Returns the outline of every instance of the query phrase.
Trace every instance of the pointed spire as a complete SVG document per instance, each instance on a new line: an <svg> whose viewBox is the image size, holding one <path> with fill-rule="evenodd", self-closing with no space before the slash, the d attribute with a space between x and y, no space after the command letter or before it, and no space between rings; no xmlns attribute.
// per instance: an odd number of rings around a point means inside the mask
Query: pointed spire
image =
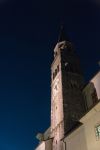
<svg viewBox="0 0 100 150"><path fill-rule="evenodd" d="M58 42L66 41L70 41L69 40L68 36L67 38L64 30L64 26L62 24L60 31L58 39Z"/></svg>

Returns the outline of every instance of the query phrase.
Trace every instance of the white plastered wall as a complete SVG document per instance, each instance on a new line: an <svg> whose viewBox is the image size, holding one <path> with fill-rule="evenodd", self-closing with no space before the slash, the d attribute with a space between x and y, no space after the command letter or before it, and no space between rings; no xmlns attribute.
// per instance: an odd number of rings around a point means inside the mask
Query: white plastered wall
<svg viewBox="0 0 100 150"><path fill-rule="evenodd" d="M91 81L93 84L94 82L94 86L95 86L98 98L99 100L100 98L100 70L94 77Z"/></svg>
<svg viewBox="0 0 100 150"><path fill-rule="evenodd" d="M63 144L63 150L100 150L100 139L98 140L96 139L95 126L98 124L100 124L100 103L98 103L95 107L90 110L83 118L81 118L80 122L84 123L77 129L67 136L63 141L64 141Z"/></svg>

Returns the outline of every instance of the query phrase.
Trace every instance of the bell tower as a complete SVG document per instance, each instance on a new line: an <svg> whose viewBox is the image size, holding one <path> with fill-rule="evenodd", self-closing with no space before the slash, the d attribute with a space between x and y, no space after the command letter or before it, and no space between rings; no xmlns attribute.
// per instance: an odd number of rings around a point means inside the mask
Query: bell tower
<svg viewBox="0 0 100 150"><path fill-rule="evenodd" d="M83 76L82 76L79 62L78 58L73 48L73 46L72 44L65 35L64 29L62 27L59 37L58 42L55 47L54 52L54 58L53 62L51 66L51 136L53 139L53 150L62 150L62 145L61 140L65 135L66 134L72 130L82 115L84 114L85 110L85 106L82 93L82 88L84 84Z"/></svg>

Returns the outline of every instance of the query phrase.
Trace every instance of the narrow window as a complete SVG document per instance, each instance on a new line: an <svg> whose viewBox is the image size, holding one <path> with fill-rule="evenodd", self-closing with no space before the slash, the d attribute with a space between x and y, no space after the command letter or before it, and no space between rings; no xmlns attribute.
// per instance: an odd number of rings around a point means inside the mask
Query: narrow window
<svg viewBox="0 0 100 150"><path fill-rule="evenodd" d="M57 74L57 69L55 69L55 77Z"/></svg>
<svg viewBox="0 0 100 150"><path fill-rule="evenodd" d="M53 81L59 71L59 66L58 64L57 68L56 68L54 73L53 74Z"/></svg>
<svg viewBox="0 0 100 150"><path fill-rule="evenodd" d="M57 67L57 72L59 72L59 64Z"/></svg>
<svg viewBox="0 0 100 150"><path fill-rule="evenodd" d="M97 94L95 88L92 94L92 98L94 106L98 101L98 99Z"/></svg>
<svg viewBox="0 0 100 150"><path fill-rule="evenodd" d="M55 77L55 76L54 72L53 75L53 81Z"/></svg>
<svg viewBox="0 0 100 150"><path fill-rule="evenodd" d="M55 87L56 91L57 89L57 84Z"/></svg>

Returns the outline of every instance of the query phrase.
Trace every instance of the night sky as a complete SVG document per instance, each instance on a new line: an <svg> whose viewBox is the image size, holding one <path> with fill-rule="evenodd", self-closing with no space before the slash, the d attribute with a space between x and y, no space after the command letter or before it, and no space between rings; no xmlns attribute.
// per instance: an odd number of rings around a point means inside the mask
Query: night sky
<svg viewBox="0 0 100 150"><path fill-rule="evenodd" d="M63 22L66 32L72 41L76 50L80 57L82 69L86 80L86 82L99 70L98 62L100 59L100 4L99 0L44 0L0 0L0 150L34 150L36 146L37 142L35 137L38 132L43 132L49 127L50 123L50 66L52 62L53 58L53 50L57 42L60 28L60 27Z"/></svg>

